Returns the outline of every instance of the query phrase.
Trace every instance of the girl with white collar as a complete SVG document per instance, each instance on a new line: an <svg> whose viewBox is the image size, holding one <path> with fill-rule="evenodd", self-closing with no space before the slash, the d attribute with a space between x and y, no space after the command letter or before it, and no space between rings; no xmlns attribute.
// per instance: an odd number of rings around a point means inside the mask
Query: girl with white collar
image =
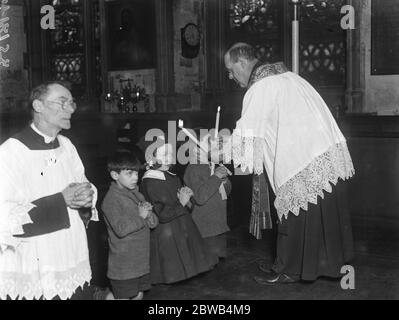
<svg viewBox="0 0 399 320"><path fill-rule="evenodd" d="M153 205L153 209L159 220L159 225L151 232L150 263L151 280L152 284L169 284L184 280L211 269L217 262L217 257L210 252L204 242L197 227L192 219L188 207L191 207L190 199L193 194L189 187L183 187L179 177L169 171L173 161L173 150L171 144L164 144L155 151L156 165L145 173L141 187L141 191L147 200Z"/></svg>

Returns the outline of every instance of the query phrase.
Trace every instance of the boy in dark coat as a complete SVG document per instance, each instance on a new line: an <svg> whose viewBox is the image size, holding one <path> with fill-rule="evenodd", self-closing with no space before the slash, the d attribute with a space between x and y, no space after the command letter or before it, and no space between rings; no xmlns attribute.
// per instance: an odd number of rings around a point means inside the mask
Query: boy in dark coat
<svg viewBox="0 0 399 320"><path fill-rule="evenodd" d="M143 292L150 288L149 264L150 252L150 228L155 228L158 222L157 217L152 212L152 208L150 204L146 202L143 196L138 190L138 172L141 166L140 162L135 156L130 153L125 152L123 153L117 153L108 163L108 169L113 180L109 190L103 202L102 207L108 232L109 240L108 277L110 280L113 293L116 299L124 299L141 300L143 297Z"/></svg>

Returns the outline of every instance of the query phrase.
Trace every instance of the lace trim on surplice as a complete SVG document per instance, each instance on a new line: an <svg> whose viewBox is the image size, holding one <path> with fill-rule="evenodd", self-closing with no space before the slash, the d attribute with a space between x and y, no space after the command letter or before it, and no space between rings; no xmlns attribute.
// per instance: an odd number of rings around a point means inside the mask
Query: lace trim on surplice
<svg viewBox="0 0 399 320"><path fill-rule="evenodd" d="M352 177L355 173L355 171L349 151L345 142L342 142L331 147L324 153L313 160L306 168L301 171L279 188L276 192L275 206L277 210L278 215L281 221L283 216L288 217L288 213L291 212L298 217L300 209L308 211L308 203L317 204L317 197L319 196L324 200L324 195L323 191L332 192L332 188L331 183L336 185L339 178L346 180Z"/></svg>
<svg viewBox="0 0 399 320"><path fill-rule="evenodd" d="M325 152L313 160L307 167L302 170L276 190L276 199L274 203L280 220L283 216L287 218L289 211L298 217L300 209L307 211L309 203L317 204L317 197L319 196L324 199L323 191L332 192L332 188L331 183L336 185L339 178L346 180L353 176L355 172L351 157L345 141L332 146ZM242 171L248 171L258 175L262 173L264 169L263 156L265 140L253 137L242 137L234 134L225 147L227 151L230 147L231 152L224 152L226 161L229 162L233 161L235 167L241 166Z"/></svg>
<svg viewBox="0 0 399 320"><path fill-rule="evenodd" d="M77 288L82 287L91 280L91 271L89 261L85 261L77 266L68 270L60 272L47 272L43 274L36 273L34 274L24 274L17 272L0 272L0 300L6 300L8 295L12 300L25 298L25 299L29 300L45 298L43 299L50 300L58 296L63 300L69 299L75 292Z"/></svg>
<svg viewBox="0 0 399 320"><path fill-rule="evenodd" d="M242 171L248 171L255 174L260 175L263 171L263 153L265 141L261 138L241 136L234 134L225 142L223 151L225 162L229 163L233 161L235 167L241 167Z"/></svg>

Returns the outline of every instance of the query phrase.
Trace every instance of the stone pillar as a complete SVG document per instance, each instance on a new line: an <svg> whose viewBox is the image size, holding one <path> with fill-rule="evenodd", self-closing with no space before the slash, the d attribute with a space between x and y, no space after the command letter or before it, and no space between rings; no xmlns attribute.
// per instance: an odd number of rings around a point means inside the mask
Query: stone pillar
<svg viewBox="0 0 399 320"><path fill-rule="evenodd" d="M163 0L161 1L155 0L156 9L157 31L157 63L156 86L156 104L157 112L171 112L175 110L172 102L174 93L174 86L175 82L174 75L174 47L173 34L174 30L173 21L173 0Z"/></svg>
<svg viewBox="0 0 399 320"><path fill-rule="evenodd" d="M365 82L365 72L364 68L365 64L365 48L361 44L361 30L360 26L361 22L361 8L363 0L349 0L348 4L354 7L355 11L355 30L347 30L347 87L345 96L345 100L347 108L347 113L360 113L364 108Z"/></svg>

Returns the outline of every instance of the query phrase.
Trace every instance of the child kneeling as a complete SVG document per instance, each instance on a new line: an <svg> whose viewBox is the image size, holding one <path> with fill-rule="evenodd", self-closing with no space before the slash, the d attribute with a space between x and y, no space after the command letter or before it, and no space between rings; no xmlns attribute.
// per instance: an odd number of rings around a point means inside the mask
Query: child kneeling
<svg viewBox="0 0 399 320"><path fill-rule="evenodd" d="M152 284L169 284L181 281L192 277L212 269L218 261L217 257L210 252L192 218L187 207L190 205L190 199L193 195L191 190L187 187L183 187L179 177L169 171L172 161L172 148L170 144L165 144L157 149L155 156L158 163L152 170L148 170L143 178L141 189L145 197L154 207L154 211L159 220L159 224L151 233L151 257L150 261L151 269L151 280Z"/></svg>

